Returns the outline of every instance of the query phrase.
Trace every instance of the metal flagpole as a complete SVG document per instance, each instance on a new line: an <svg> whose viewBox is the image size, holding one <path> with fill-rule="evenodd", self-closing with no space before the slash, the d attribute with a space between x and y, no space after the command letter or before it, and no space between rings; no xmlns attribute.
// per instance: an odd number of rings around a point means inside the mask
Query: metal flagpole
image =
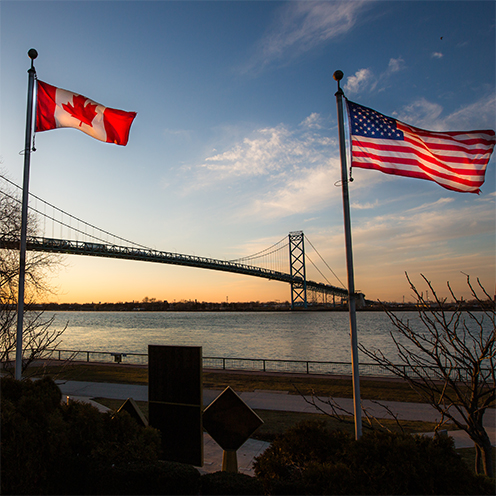
<svg viewBox="0 0 496 496"><path fill-rule="evenodd" d="M341 166L341 177L343 204L344 222L347 263L348 285L348 293L350 326L352 370L353 382L353 393L355 424L355 436L357 440L362 436L361 404L360 395L359 372L358 347L356 317L356 299L354 283L354 276L352 246L350 213L348 183L348 176L346 160L346 152L344 122L343 107L343 92L340 86L340 81L344 75L340 70L334 72L333 78L337 81L338 87L338 91L335 93L337 105Z"/></svg>
<svg viewBox="0 0 496 496"><path fill-rule="evenodd" d="M28 211L29 181L33 113L34 85L36 72L34 66L34 61L38 55L37 51L33 48L28 51L28 55L31 60L31 66L28 72L28 86L27 103L26 126L24 154L24 172L21 222L20 258L19 267L18 295L17 310L17 330L16 349L15 378L19 381L22 377L22 351L24 300L25 272L26 260L27 225Z"/></svg>

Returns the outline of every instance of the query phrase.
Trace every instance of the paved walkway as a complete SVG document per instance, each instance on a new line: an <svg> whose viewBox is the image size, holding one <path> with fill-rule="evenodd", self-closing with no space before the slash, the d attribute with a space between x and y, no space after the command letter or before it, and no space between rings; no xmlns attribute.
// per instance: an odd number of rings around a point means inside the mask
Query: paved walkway
<svg viewBox="0 0 496 496"><path fill-rule="evenodd" d="M87 401L99 397L125 400L130 397L137 401L148 401L148 386L72 381L57 381L62 394L78 400ZM258 409L316 413L315 407L307 402L312 399L306 396L306 401L302 396L280 392L255 390L257 391L239 393L240 398L253 409ZM362 403L364 408L377 418L392 418L387 408L401 420L412 420L437 421L440 417L439 413L430 405L418 403L390 402L380 402L386 405L387 409L379 406L373 402L364 399ZM258 455L270 445L266 442L250 439L237 452L239 471L253 476L252 466L253 458ZM222 450L205 432L204 443L204 465L201 472L214 472L221 469L222 457ZM491 408L485 416L485 426L493 445L496 446L496 410ZM449 435L453 437L457 448L472 447L473 443L464 431L450 431ZM209 405L222 391L204 389L203 393L205 406ZM352 399L335 399L336 403L345 410L353 412ZM317 403L326 411L330 411L330 407L323 402ZM94 402L92 403L104 410L106 408Z"/></svg>

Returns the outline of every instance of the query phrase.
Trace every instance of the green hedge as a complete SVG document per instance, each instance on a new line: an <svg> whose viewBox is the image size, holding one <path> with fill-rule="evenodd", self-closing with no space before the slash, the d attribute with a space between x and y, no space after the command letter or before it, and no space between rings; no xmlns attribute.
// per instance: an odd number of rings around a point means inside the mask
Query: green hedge
<svg viewBox="0 0 496 496"><path fill-rule="evenodd" d="M357 441L341 431L329 431L322 422L307 422L298 425L276 440L255 462L255 473L264 485L265 492L271 494L494 494L494 484L486 478L474 475L455 451L452 440L448 438L432 438L375 431L364 435Z"/></svg>

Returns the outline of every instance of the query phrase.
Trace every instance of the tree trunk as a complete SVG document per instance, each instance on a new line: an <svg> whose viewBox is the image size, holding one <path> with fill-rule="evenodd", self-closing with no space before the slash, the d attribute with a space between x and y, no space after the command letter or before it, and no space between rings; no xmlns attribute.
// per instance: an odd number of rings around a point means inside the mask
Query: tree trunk
<svg viewBox="0 0 496 496"><path fill-rule="evenodd" d="M475 444L475 472L476 474L480 474L481 472L481 447L480 449L479 445Z"/></svg>
<svg viewBox="0 0 496 496"><path fill-rule="evenodd" d="M490 439L485 430L476 434L478 435L471 436L475 444L475 451L476 455L475 464L476 473L479 474L482 472L489 477L494 478L494 469L492 457L492 448ZM481 466L482 464L483 471L481 471Z"/></svg>
<svg viewBox="0 0 496 496"><path fill-rule="evenodd" d="M482 449L482 462L484 470L485 475L491 478L494 478L494 469L492 457L492 447L489 441L483 444Z"/></svg>

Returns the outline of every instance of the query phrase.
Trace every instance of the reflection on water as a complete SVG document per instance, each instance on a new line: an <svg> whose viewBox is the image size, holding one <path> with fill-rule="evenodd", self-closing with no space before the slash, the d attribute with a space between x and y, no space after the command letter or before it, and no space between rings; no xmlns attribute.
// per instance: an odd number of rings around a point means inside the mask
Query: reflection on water
<svg viewBox="0 0 496 496"><path fill-rule="evenodd" d="M148 344L203 346L203 356L323 361L350 362L349 316L347 312L313 312L93 312L54 312L56 326L63 326L68 321L68 327L62 337L61 349L133 353L146 353ZM389 319L383 312L358 312L357 317L358 339L367 349L380 349L390 356L396 356L395 348L389 334L394 328ZM420 325L416 312L404 312L400 317L414 325Z"/></svg>

